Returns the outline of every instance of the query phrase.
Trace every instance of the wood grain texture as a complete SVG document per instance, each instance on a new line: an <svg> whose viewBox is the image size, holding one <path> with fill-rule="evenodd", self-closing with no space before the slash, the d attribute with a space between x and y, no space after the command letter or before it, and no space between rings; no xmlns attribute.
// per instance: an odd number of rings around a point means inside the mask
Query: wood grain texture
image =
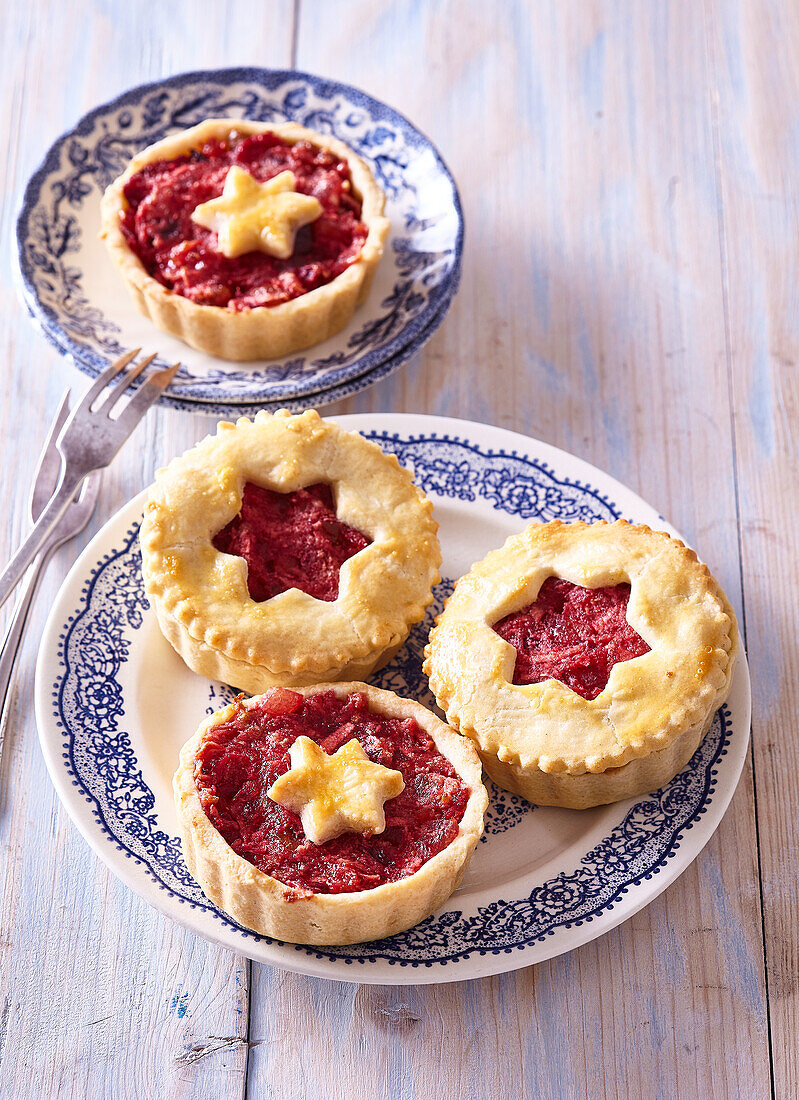
<svg viewBox="0 0 799 1100"><path fill-rule="evenodd" d="M7 558L22 534L32 459L67 380L78 390L85 384L43 343L13 289L14 216L25 182L51 141L85 111L134 83L185 69L231 64L291 65L359 85L410 116L438 145L460 185L468 230L462 287L442 328L419 355L396 374L329 412L424 411L495 423L565 447L629 484L688 536L744 613L754 685L754 754L721 827L695 864L652 905L600 940L547 964L484 980L436 987L363 987L283 974L211 946L152 911L113 878L74 831L52 790L36 742L32 705L33 662L46 611L70 563L100 524L152 477L154 468L208 432L211 421L166 410L151 413L108 473L91 530L56 556L43 584L24 649L0 780L0 1097L192 1096L337 1097L769 1097L787 1097L799 1091L798 815L796 591L799 236L797 232L799 18L791 6L748 0L687 5L448 0L427 3L291 0L250 7L244 20L220 0L197 5L16 0L1 11L3 41L13 42L0 103L0 149L6 168L0 218L0 356L0 425L7 522L0 529L0 556Z"/></svg>
<svg viewBox="0 0 799 1100"><path fill-rule="evenodd" d="M364 3L311 18L301 9L297 65L365 86L402 109L437 142L460 184L468 228L463 283L448 319L422 356L396 376L333 408L337 411L427 410L494 422L562 446L610 471L658 507L698 546L740 608L733 442L728 387L718 188L714 150L713 84L704 13L689 6L571 5L504 4L502 20L489 5L374 6ZM348 1002L337 1014L349 1077L335 1096L361 1084L359 1051L367 1048L389 1097L431 1095L423 1070L433 1062L446 1096L469 1095L487 1073L499 1096L736 1096L743 1079L757 1098L769 1095L769 1059L752 780L750 768L714 841L691 869L642 915L568 957L495 980L439 989L361 991L361 1012ZM280 1037L292 1061L321 1066L333 1037L324 1026L294 1039L279 1028L280 1005L319 995L317 984L298 977L282 978L276 997L271 976L254 966L251 1034ZM281 1063L263 1058L254 1047L249 1080L270 1094L282 1095ZM411 1027L421 1073L396 1061L398 1040L391 1013ZM424 76L413 82L402 65L386 68L383 58L400 44ZM578 1027L567 1057L552 1058Z"/></svg>
<svg viewBox="0 0 799 1100"><path fill-rule="evenodd" d="M154 409L107 473L95 516L87 534L57 554L43 582L20 659L19 675L0 775L0 850L2 861L0 961L0 1097L133 1097L244 1096L246 1082L249 963L184 931L150 909L107 872L69 822L52 789L38 747L32 706L34 657L48 607L77 552L106 519L152 478L155 468L208 432L211 420ZM16 43L4 82L0 128L8 201L2 202L0 286L5 315L1 331L3 474L8 520L0 532L0 556L5 561L23 533L32 462L66 384L80 393L87 381L60 361L30 323L13 287L14 219L25 183L52 141L91 107L144 80L221 62L285 66L290 62L295 10L291 0L251 10L246 24L228 17L228 6L216 4L206 24L194 5L41 2L3 5L4 40ZM20 423L19 408L34 411Z"/></svg>
<svg viewBox="0 0 799 1100"><path fill-rule="evenodd" d="M775 1096L794 1096L799 1088L799 902L799 744L795 735L799 696L799 669L795 627L799 614L795 558L799 537L799 436L796 429L799 416L799 206L796 183L799 171L799 111L796 106L799 65L799 14L793 6L783 10L756 0L732 9L725 20L711 6L708 10L709 35L718 82L716 106L722 212L728 360L736 441L742 571L753 685L753 746L754 750Z"/></svg>

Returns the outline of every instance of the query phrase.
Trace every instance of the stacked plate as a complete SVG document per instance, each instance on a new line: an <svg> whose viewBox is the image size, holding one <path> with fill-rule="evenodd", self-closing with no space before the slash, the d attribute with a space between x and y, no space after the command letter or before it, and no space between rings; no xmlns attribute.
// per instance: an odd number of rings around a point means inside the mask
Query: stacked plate
<svg viewBox="0 0 799 1100"><path fill-rule="evenodd" d="M22 291L27 307L49 341L86 373L96 376L109 361L130 347L157 348L164 364L181 360L182 366L164 400L188 411L230 416L250 414L261 408L316 408L352 394L391 374L421 348L441 323L459 284L463 239L463 219L456 185L435 147L405 117L357 89L293 71L228 69L186 74L136 88L89 114L54 144L27 186L17 228ZM386 197L386 214L392 224L389 242L368 298L345 329L331 340L288 358L243 364L227 362L194 350L157 329L134 309L100 239L100 196L137 150L210 117L237 117L276 122L289 120L341 138L368 162Z"/></svg>

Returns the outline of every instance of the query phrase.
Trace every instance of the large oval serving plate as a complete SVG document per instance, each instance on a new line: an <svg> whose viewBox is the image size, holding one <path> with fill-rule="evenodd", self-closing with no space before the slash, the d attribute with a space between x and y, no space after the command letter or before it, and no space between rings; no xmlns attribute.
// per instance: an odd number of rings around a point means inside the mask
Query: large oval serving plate
<svg viewBox="0 0 799 1100"><path fill-rule="evenodd" d="M737 785L748 743L750 714L749 676L744 656L739 662L730 698L691 762L667 787L643 798L583 812L533 806L493 786L485 833L460 888L442 909L416 927L391 939L349 947L309 948L279 943L241 928L208 902L189 874L181 856L170 786L179 751L204 715L233 697L230 688L192 674L163 640L144 595L137 536L143 501L142 495L122 509L98 534L67 577L45 629L37 668L36 709L42 747L56 789L80 831L113 871L145 900L198 933L260 962L313 975L367 983L404 984L461 980L505 971L545 960L603 934L650 902L691 863L716 829ZM417 481L433 498L445 558L434 606L392 663L374 678L377 684L433 705L421 667L422 650L433 618L456 579L478 559L531 520L612 520L620 516L662 529L668 526L647 504L601 472L556 449L503 430L434 416L341 416L339 423L373 438L415 470Z"/></svg>
<svg viewBox="0 0 799 1100"><path fill-rule="evenodd" d="M421 346L432 319L446 308L458 283L464 225L457 188L436 147L401 114L357 89L303 73L257 69L226 69L185 74L135 88L84 117L54 144L27 186L17 227L19 266L24 300L47 339L92 377L125 349L138 346L158 350L163 364L181 360L182 367L164 399L168 402L211 402L215 407L298 398L363 376L413 343ZM227 362L199 352L153 327L135 308L100 238L100 195L139 149L210 117L239 117L268 122L290 120L342 139L369 163L385 195L392 232L368 298L343 332L314 348L281 359L244 364Z"/></svg>

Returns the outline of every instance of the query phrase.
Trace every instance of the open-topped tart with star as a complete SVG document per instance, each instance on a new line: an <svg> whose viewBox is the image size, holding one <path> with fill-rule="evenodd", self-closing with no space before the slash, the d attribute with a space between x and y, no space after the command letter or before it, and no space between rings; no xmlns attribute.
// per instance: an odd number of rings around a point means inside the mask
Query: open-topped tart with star
<svg viewBox="0 0 799 1100"><path fill-rule="evenodd" d="M346 679L363 679L393 656L432 600L432 586L438 581L441 556L431 504L394 457L355 432L347 432L310 410L296 417L284 411L219 425L216 432L158 472L147 502L139 537L146 590L164 635L192 670L255 694L273 685L294 685Z"/></svg>
<svg viewBox="0 0 799 1100"><path fill-rule="evenodd" d="M293 943L347 944L385 937L413 926L443 904L457 886L482 832L487 797L475 748L418 703L361 683L315 685L293 690L277 687L256 698L241 699L209 717L183 749L173 783L184 854L190 870L208 897L241 924L260 933Z"/></svg>
<svg viewBox="0 0 799 1100"><path fill-rule="evenodd" d="M383 214L384 197L365 162L340 140L290 123L258 123L247 120L212 119L151 145L133 158L126 171L107 188L102 203L102 231L112 257L140 310L161 328L200 350L230 360L276 358L321 342L342 329L367 294L390 228Z"/></svg>
<svg viewBox="0 0 799 1100"><path fill-rule="evenodd" d="M538 804L583 808L636 796L662 787L688 762L729 692L738 646L735 615L722 590L695 554L671 536L626 522L532 524L474 566L457 584L429 639L425 664L431 687L450 724L474 740L488 774L496 783Z"/></svg>

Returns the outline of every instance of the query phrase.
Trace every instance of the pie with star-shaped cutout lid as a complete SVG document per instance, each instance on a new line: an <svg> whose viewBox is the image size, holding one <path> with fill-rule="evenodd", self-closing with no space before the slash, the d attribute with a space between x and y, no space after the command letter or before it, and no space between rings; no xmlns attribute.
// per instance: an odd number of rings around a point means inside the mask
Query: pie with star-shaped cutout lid
<svg viewBox="0 0 799 1100"><path fill-rule="evenodd" d="M637 796L661 788L690 760L729 692L739 646L735 614L717 582L692 551L670 535L620 521L613 523L533 523L478 563L458 583L429 638L424 665L432 689L450 724L475 742L487 773L496 783L536 803L581 809Z"/></svg>
<svg viewBox="0 0 799 1100"><path fill-rule="evenodd" d="M257 697L239 700L207 718L182 750L173 785L185 860L207 897L243 926L280 940L308 944L347 944L383 938L411 927L439 908L457 887L481 834L488 800L475 747L420 704L362 683L317 684L296 689L276 687Z"/></svg>
<svg viewBox="0 0 799 1100"><path fill-rule="evenodd" d="M410 473L376 444L309 411L293 416L285 410L219 425L217 431L157 473L146 504L140 535L145 588L163 634L192 670L254 694L270 688L365 677L392 658L432 600L432 586L439 580L440 548L431 503L414 484Z"/></svg>
<svg viewBox="0 0 799 1100"><path fill-rule="evenodd" d="M139 310L160 328L196 348L222 358L242 361L280 357L322 342L348 324L357 306L366 298L390 228L383 214L385 198L366 163L340 140L293 123L264 123L233 119L212 119L149 146L133 158L125 172L108 187L101 203L102 237Z"/></svg>

